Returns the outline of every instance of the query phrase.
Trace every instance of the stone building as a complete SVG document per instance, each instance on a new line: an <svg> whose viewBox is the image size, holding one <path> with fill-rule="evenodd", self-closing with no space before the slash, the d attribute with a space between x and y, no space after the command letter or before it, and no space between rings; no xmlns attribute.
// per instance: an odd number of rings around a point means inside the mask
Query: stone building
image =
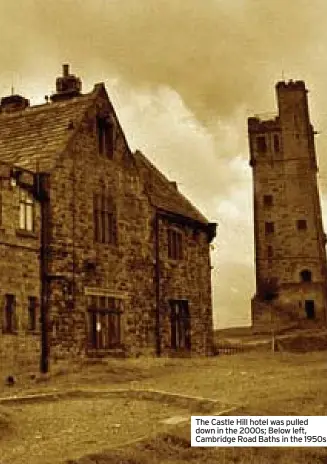
<svg viewBox="0 0 327 464"><path fill-rule="evenodd" d="M277 82L276 88L278 108L278 114L274 119L264 120L254 117L248 118L248 127L250 150L250 163L253 173L256 288L256 293L252 301L252 317L254 326L261 326L271 322L278 325L292 324L305 327L326 324L326 256L325 247L326 239L323 229L321 209L317 184L317 164L314 141L314 130L310 122L306 89L303 81Z"/></svg>
<svg viewBox="0 0 327 464"><path fill-rule="evenodd" d="M17 94L1 99L0 127L1 226L0 231L0 299L2 311L0 351L4 357L19 350L38 356L42 339L42 351L56 357L71 355L124 356L141 354L170 355L187 353L203 355L211 354L213 333L212 318L210 244L216 233L216 225L210 222L179 192L175 182L171 182L139 151L131 152L103 84L96 84L90 93L81 94L81 80L70 73L67 65L63 66L63 75L56 80L56 91L44 105L30 106L29 101Z"/></svg>

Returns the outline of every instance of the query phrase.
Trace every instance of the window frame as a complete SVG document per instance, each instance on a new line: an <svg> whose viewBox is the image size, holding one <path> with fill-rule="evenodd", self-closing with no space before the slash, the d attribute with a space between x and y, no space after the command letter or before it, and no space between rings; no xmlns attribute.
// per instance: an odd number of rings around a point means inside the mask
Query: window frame
<svg viewBox="0 0 327 464"><path fill-rule="evenodd" d="M35 296L28 296L27 315L27 331L30 332L37 332L38 330L38 298ZM32 320L32 325L31 323Z"/></svg>
<svg viewBox="0 0 327 464"><path fill-rule="evenodd" d="M35 229L35 205L33 197L27 190L19 188L19 230L28 232L33 233Z"/></svg>
<svg viewBox="0 0 327 464"><path fill-rule="evenodd" d="M116 212L113 200L111 197L101 194L93 194L93 215L94 237L94 242L103 244L112 245L117 245L117 225Z"/></svg>
<svg viewBox="0 0 327 464"><path fill-rule="evenodd" d="M171 226L167 228L167 245L168 243L167 249L168 259L179 261L183 260L184 254L184 239L182 231Z"/></svg>
<svg viewBox="0 0 327 464"><path fill-rule="evenodd" d="M97 116L96 122L97 140L97 146L99 155L105 156L109 159L113 159L114 151L114 124L110 121L108 117Z"/></svg>
<svg viewBox="0 0 327 464"><path fill-rule="evenodd" d="M87 312L87 334L88 348L91 350L108 350L120 348L122 345L122 316L123 312L122 307L122 300L108 296L98 295L88 295Z"/></svg>
<svg viewBox="0 0 327 464"><path fill-rule="evenodd" d="M3 313L2 332L5 334L13 334L17 332L16 308L16 298L14 294L10 294L9 293L5 294L4 302Z"/></svg>
<svg viewBox="0 0 327 464"><path fill-rule="evenodd" d="M275 223L271 221L266 221L265 224L265 234L266 236L273 235L275 232Z"/></svg>

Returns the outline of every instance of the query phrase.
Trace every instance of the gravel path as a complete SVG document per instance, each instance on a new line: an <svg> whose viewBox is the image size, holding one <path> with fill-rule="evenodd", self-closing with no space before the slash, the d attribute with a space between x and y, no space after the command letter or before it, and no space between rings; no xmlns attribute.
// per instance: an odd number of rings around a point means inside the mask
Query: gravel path
<svg viewBox="0 0 327 464"><path fill-rule="evenodd" d="M152 401L142 401L122 398L98 399L70 399L22 405L11 405L10 408L14 414L15 432L10 436L0 440L0 464L50 464L61 463L68 459L75 459L85 454L120 445L128 441L146 436L163 429L164 425L159 421L173 415L180 414L185 414L185 410Z"/></svg>

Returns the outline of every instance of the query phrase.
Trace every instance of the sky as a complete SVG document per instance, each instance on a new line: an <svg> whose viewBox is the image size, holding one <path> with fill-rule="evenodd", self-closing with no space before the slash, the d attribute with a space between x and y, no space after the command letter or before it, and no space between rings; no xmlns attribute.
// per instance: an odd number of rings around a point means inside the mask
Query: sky
<svg viewBox="0 0 327 464"><path fill-rule="evenodd" d="M84 92L91 91L95 82L104 82L131 148L142 150L169 179L177 182L180 190L213 222L218 222L217 237L212 247L214 324L220 327L250 325L250 301L254 291L254 256L251 169L248 164L247 117L257 114L267 118L276 111L274 86L278 80L303 79L310 91L309 102L312 122L319 133L316 137L323 216L327 219L327 159L323 158L327 147L327 30L326 26L327 4L325 0L167 0L14 0L0 0L0 96L9 95L12 89L37 104L54 91L55 77L60 75L62 63L70 63L71 72L82 78Z"/></svg>

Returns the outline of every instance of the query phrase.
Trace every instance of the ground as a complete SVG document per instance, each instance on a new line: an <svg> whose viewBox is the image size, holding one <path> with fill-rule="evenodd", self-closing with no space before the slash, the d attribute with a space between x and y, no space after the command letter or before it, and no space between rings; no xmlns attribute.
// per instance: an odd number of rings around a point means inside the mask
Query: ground
<svg viewBox="0 0 327 464"><path fill-rule="evenodd" d="M107 360L96 363L84 362L72 367L68 365L52 365L50 378L33 377L30 366L26 366L16 373L16 383L13 387L2 386L2 397L22 396L27 394L53 392L58 394L78 390L90 392L90 397L64 397L0 405L0 448L2 452L0 463L29 463L33 464L66 462L82 464L108 463L147 464L218 463L327 463L327 448L218 448L190 448L190 430L189 421L178 425L164 425L163 419L175 416L189 417L195 410L191 401L178 401L176 397L154 398L136 397L135 390L157 390L214 399L218 401L211 409L236 408L228 414L235 415L327 415L327 368L326 351L310 353L286 353L253 352L208 358L188 359L147 359ZM125 393L104 397L104 392L118 389ZM3 370L2 379L9 373L8 368ZM98 390L98 394L91 396L93 390ZM131 395L125 392L131 388Z"/></svg>

